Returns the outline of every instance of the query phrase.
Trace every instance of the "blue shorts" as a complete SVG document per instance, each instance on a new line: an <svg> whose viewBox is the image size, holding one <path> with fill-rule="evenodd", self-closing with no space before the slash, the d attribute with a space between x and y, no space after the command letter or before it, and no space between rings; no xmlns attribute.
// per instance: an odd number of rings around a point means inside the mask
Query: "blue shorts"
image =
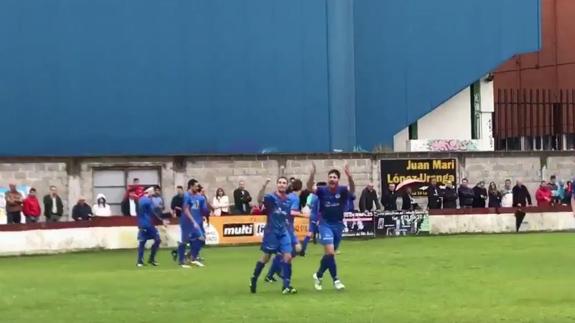
<svg viewBox="0 0 575 323"><path fill-rule="evenodd" d="M199 239L204 237L203 229L199 228L195 228L192 226L184 226L186 227L181 226L181 242L183 243L187 243L191 241Z"/></svg>
<svg viewBox="0 0 575 323"><path fill-rule="evenodd" d="M341 241L344 228L344 223L327 224L329 223L320 223L318 227L319 231L319 240L322 245L334 245L335 249L338 248Z"/></svg>
<svg viewBox="0 0 575 323"><path fill-rule="evenodd" d="M264 234L262 242L261 249L265 253L270 254L274 254L279 252L283 254L286 253L292 253L293 249L291 240L290 235L288 232L281 234L277 234L273 232L265 232L264 230Z"/></svg>
<svg viewBox="0 0 575 323"><path fill-rule="evenodd" d="M151 226L149 227L139 227L138 237L138 241L143 241L160 239L159 233L155 226Z"/></svg>

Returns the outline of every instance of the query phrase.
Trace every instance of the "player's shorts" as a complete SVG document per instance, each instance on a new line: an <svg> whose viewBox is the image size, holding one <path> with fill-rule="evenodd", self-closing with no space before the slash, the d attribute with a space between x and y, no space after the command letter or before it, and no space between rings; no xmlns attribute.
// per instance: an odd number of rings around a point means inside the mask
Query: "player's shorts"
<svg viewBox="0 0 575 323"><path fill-rule="evenodd" d="M340 223L331 224L325 223L320 223L318 227L319 235L319 240L322 245L334 245L335 249L338 248L341 241L344 228L344 224L340 222Z"/></svg>
<svg viewBox="0 0 575 323"><path fill-rule="evenodd" d="M183 243L188 243L188 242L202 238L204 238L204 234L202 229L200 228L195 228L192 226L181 226L181 240L179 240Z"/></svg>
<svg viewBox="0 0 575 323"><path fill-rule="evenodd" d="M290 235L288 232L280 234L277 234L273 232L265 232L264 230L264 234L262 242L261 249L265 253L270 254L274 254L279 252L283 254L284 253L292 253L293 249L291 240Z"/></svg>
<svg viewBox="0 0 575 323"><path fill-rule="evenodd" d="M143 241L160 239L160 236L158 231L155 226L152 226L148 227L141 227L139 228L138 237L138 241Z"/></svg>

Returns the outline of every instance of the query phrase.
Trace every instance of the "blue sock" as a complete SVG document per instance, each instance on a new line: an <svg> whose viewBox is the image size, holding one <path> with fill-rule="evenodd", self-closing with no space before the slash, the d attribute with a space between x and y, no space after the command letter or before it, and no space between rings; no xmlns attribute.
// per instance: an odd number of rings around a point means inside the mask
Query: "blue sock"
<svg viewBox="0 0 575 323"><path fill-rule="evenodd" d="M281 262L282 264L282 256L280 255L276 255L273 260L267 275L267 277L272 277L276 274L280 274L282 267Z"/></svg>
<svg viewBox="0 0 575 323"><path fill-rule="evenodd" d="M193 261L197 260L197 258L201 249L202 240L195 240L191 242L191 257Z"/></svg>
<svg viewBox="0 0 575 323"><path fill-rule="evenodd" d="M291 265L291 262L287 263L282 261L283 281L283 287L284 289L290 287L291 287L292 263Z"/></svg>
<svg viewBox="0 0 575 323"><path fill-rule="evenodd" d="M321 260L320 265L320 266L317 272L317 276L318 278L322 278L324 273L328 268L328 256L326 255L324 255Z"/></svg>
<svg viewBox="0 0 575 323"><path fill-rule="evenodd" d="M150 259L149 257L149 262L153 262L155 261L155 257L159 248L161 241L160 239L156 239L154 242L154 243L151 248Z"/></svg>
<svg viewBox="0 0 575 323"><path fill-rule="evenodd" d="M146 241L139 241L138 248L138 257L137 262L139 263L143 263L143 259L144 255Z"/></svg>
<svg viewBox="0 0 575 323"><path fill-rule="evenodd" d="M328 255L328 269L333 280L334 281L338 280L337 273L337 268L334 255Z"/></svg>
<svg viewBox="0 0 575 323"><path fill-rule="evenodd" d="M186 245L185 243L179 243L178 248L178 260L180 265L184 264L185 263L185 259Z"/></svg>
<svg viewBox="0 0 575 323"><path fill-rule="evenodd" d="M310 236L306 236L303 241L302 244L302 252L306 253L305 252L308 244L311 239L311 237Z"/></svg>
<svg viewBox="0 0 575 323"><path fill-rule="evenodd" d="M257 279L260 275L262 271L265 266L265 263L258 261L256 264L253 275L253 278L257 280Z"/></svg>

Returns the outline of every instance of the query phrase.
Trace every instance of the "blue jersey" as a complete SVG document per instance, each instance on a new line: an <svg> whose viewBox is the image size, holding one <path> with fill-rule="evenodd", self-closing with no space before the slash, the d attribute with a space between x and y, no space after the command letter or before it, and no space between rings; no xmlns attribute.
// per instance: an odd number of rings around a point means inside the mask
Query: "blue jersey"
<svg viewBox="0 0 575 323"><path fill-rule="evenodd" d="M152 200L148 196L144 196L139 199L139 201L137 213L138 227L143 228L153 227L154 207Z"/></svg>
<svg viewBox="0 0 575 323"><path fill-rule="evenodd" d="M333 191L328 187L322 186L317 188L316 192L319 202L320 222L324 222L330 224L338 223L343 221L344 213L348 204L350 193L346 186L339 186Z"/></svg>
<svg viewBox="0 0 575 323"><path fill-rule="evenodd" d="M294 229L293 228L295 218L292 214L291 216L291 210L299 211L300 209L300 203L299 196L295 193L291 192L288 196L289 201L290 199L290 213L288 216L288 221L290 225L290 228Z"/></svg>
<svg viewBox="0 0 575 323"><path fill-rule="evenodd" d="M355 207L354 204L355 199L355 195L351 193L349 193L345 210L345 212L354 212Z"/></svg>
<svg viewBox="0 0 575 323"><path fill-rule="evenodd" d="M293 205L295 200L289 196L283 199L276 194L266 194L264 197L264 203L265 211L267 216L267 220L265 228L265 231L272 233L279 234L283 234L287 233L289 224L288 223Z"/></svg>
<svg viewBox="0 0 575 323"><path fill-rule="evenodd" d="M193 194L186 192L183 199L183 209L189 209L193 219L200 226L202 226L203 220L203 216L209 212L207 205L206 200L204 196L199 194ZM188 226L193 225L191 221L184 213L180 220L181 226Z"/></svg>
<svg viewBox="0 0 575 323"><path fill-rule="evenodd" d="M307 199L306 204L310 210L310 221L314 222L318 220L319 216L319 201L317 195L313 193L309 194Z"/></svg>

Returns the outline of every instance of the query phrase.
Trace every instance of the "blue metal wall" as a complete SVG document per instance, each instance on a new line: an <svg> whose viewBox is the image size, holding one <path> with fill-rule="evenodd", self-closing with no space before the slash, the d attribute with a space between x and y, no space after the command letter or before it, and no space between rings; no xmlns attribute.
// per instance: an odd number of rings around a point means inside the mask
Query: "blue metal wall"
<svg viewBox="0 0 575 323"><path fill-rule="evenodd" d="M224 153L275 151L286 152L310 152L337 149L350 150L357 145L370 149L373 145L390 141L393 134L513 54L538 48L538 0L497 0L469 1L387 0L82 0L2 0L0 4L0 112L4 137L0 142L0 155L11 156Z"/></svg>

